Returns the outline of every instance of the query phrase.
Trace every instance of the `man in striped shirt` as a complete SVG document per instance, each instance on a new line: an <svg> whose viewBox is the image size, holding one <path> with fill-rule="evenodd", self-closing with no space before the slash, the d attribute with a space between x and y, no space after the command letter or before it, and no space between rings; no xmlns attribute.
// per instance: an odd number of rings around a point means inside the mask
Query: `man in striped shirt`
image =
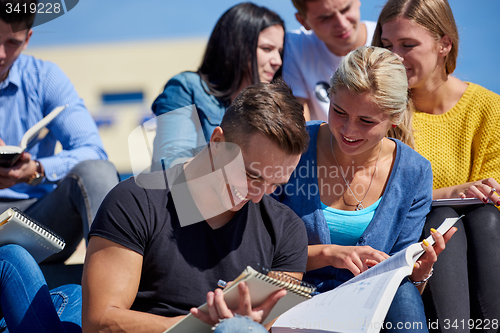
<svg viewBox="0 0 500 333"><path fill-rule="evenodd" d="M91 222L102 200L107 193L118 181L117 173L113 165L108 161L95 123L67 76L55 64L20 53L27 47L33 32L31 28L35 17L28 9L37 5L36 0L0 0L0 145L8 145L17 146L25 132L55 108L64 105L69 105L47 127L50 132L42 141L22 154L18 161L11 167L0 167L0 213L12 206L22 209L25 213L54 231L67 241L65 250L47 259L50 262L62 262L70 256L82 238L87 235ZM58 140L62 146L62 151L55 155L54 150Z"/></svg>

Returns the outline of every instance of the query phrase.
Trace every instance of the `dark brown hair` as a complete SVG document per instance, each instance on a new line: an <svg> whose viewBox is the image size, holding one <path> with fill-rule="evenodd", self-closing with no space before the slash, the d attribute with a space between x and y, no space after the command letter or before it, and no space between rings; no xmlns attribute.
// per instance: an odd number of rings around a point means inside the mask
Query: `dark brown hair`
<svg viewBox="0 0 500 333"><path fill-rule="evenodd" d="M209 39L202 62L197 72L209 88L208 93L229 105L233 94L239 90L243 80L249 80L250 84L255 84L260 82L257 66L257 58L256 53L260 32L269 27L279 24L285 32L284 22L276 13L264 7L249 3L242 3L232 7L224 13L218 21ZM281 68L276 72L275 78L280 77L282 72Z"/></svg>
<svg viewBox="0 0 500 333"><path fill-rule="evenodd" d="M261 83L247 87L238 95L226 111L224 115L220 126L223 131L226 141L245 147L245 140L257 133L261 133L279 146L281 150L290 155L296 155L304 153L308 147L309 136L306 129L305 119L303 113L303 106L294 98L291 88L281 80L277 80L271 83Z"/></svg>
<svg viewBox="0 0 500 333"><path fill-rule="evenodd" d="M6 23L11 24L13 31L29 30L33 25L36 13L32 13L30 9L30 4L35 4L35 10L38 3L38 0L0 0L0 19ZM21 9L16 12L15 8Z"/></svg>

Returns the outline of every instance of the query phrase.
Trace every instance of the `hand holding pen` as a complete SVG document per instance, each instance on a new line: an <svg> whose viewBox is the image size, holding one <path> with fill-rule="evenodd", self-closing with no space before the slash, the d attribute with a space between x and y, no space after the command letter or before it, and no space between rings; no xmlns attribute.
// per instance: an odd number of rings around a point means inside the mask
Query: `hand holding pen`
<svg viewBox="0 0 500 333"><path fill-rule="evenodd" d="M286 290L282 289L277 291L272 294L259 306L252 308L251 303L251 299L249 290L245 282L241 282L237 285L239 293L239 304L237 309L233 310L229 309L224 299L223 290L218 288L214 291L208 292L206 297L207 301L208 314L203 312L196 308L192 308L190 311L192 315L206 323L213 326L220 322L220 320L234 317L236 314L249 317L256 322L261 323L264 321L272 309L281 298L286 295ZM225 283L225 281L219 280L218 285L221 287L228 287L232 282Z"/></svg>

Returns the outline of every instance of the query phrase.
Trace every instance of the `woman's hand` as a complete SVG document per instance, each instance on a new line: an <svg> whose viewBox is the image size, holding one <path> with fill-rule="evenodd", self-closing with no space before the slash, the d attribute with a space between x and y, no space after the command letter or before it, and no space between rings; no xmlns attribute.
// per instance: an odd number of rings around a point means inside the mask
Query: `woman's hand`
<svg viewBox="0 0 500 333"><path fill-rule="evenodd" d="M276 304L280 298L286 295L286 290L282 289L277 291L272 294L258 307L252 308L250 294L247 286L245 282L241 282L238 286L239 296L239 305L237 309L233 310L229 309L224 299L222 289L217 289L213 292L208 292L206 298L207 300L208 314L200 311L196 308L192 308L190 311L193 316L212 326L218 323L222 319L226 319L234 317L236 314L249 317L256 322L261 323L266 319L272 309Z"/></svg>
<svg viewBox="0 0 500 333"><path fill-rule="evenodd" d="M332 266L338 268L350 270L355 276L389 257L386 253L376 250L369 246L351 246L329 245L310 245L308 251L308 256L307 271L327 266Z"/></svg>
<svg viewBox="0 0 500 333"><path fill-rule="evenodd" d="M472 182L466 183L450 187L433 190L433 198L436 199L459 198L478 198L487 204L489 199L496 205L500 205L500 185L493 177Z"/></svg>
<svg viewBox="0 0 500 333"><path fill-rule="evenodd" d="M429 246L424 240L423 245L425 252L419 259L415 264L413 271L409 278L414 282L422 281L430 275L433 264L437 261L439 255L445 248L446 243L449 241L458 228L453 227L444 234L444 236L442 235L434 229L431 229L431 234L435 241L435 245Z"/></svg>

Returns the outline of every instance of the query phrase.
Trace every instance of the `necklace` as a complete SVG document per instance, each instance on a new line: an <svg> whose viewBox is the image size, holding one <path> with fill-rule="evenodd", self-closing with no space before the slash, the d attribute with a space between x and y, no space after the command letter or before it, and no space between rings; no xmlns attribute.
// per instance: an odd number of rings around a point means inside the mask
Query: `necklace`
<svg viewBox="0 0 500 333"><path fill-rule="evenodd" d="M332 133L331 140L331 148L332 154L337 165L339 169L343 179L354 199L358 202L355 209L356 211L364 209L364 207L362 203L366 197L372 184L374 177L377 171L378 164L380 159L383 146L383 139L381 142L381 146L379 154L375 165L375 169L370 181L368 188L364 196L361 201L357 199L348 182L336 158L333 148L333 135Z"/></svg>

